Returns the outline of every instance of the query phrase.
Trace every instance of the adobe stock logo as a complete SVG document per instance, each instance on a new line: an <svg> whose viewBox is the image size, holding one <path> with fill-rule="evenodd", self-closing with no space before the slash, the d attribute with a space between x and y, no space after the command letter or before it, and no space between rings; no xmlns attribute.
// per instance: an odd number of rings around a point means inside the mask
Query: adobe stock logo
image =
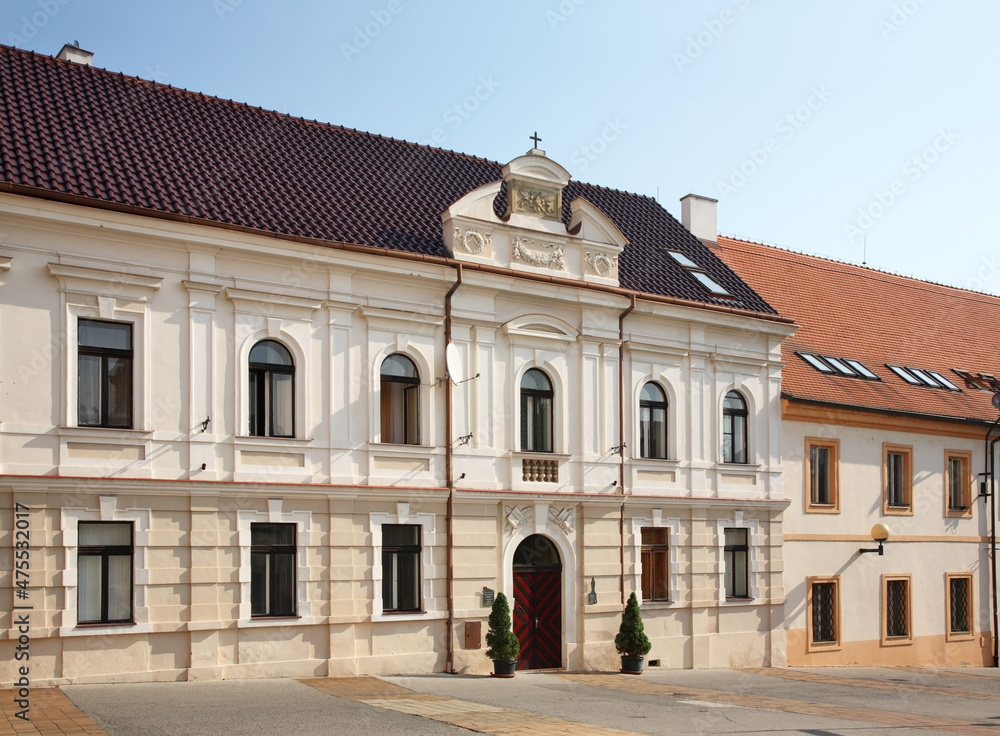
<svg viewBox="0 0 1000 736"><path fill-rule="evenodd" d="M362 26L355 26L351 43L341 42L340 47L346 61L350 63L353 57L369 46L373 40L390 24L395 16L402 12L402 6L399 0L389 0L385 8L381 10L371 12L372 20L367 22Z"/></svg>
<svg viewBox="0 0 1000 736"><path fill-rule="evenodd" d="M872 199L869 204L858 207L856 221L844 223L843 228L846 236L852 242L861 237L881 219L907 191L907 181L916 182L938 162L942 154L950 150L962 136L950 127L939 128L933 142L918 153L908 158L901 169L902 177L894 179L883 189L878 189L873 192Z"/></svg>

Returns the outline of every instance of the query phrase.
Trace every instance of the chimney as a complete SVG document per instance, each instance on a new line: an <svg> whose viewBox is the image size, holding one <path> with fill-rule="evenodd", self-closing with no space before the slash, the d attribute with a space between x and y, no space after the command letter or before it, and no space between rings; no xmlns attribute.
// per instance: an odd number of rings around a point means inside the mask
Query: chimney
<svg viewBox="0 0 1000 736"><path fill-rule="evenodd" d="M682 224L697 237L711 247L717 245L718 234L717 221L717 206L718 200L694 194L689 194L681 198L681 214Z"/></svg>
<svg viewBox="0 0 1000 736"><path fill-rule="evenodd" d="M60 51L56 58L62 60L72 62L86 66L90 66L94 53L85 50L74 44L65 44Z"/></svg>

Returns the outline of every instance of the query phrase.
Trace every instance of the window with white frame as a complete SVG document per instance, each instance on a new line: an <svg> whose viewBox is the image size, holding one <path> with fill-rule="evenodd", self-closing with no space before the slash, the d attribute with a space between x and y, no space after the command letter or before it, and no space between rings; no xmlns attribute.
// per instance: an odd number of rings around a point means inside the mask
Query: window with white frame
<svg viewBox="0 0 1000 736"><path fill-rule="evenodd" d="M262 616L294 616L296 612L296 525L288 523L251 523L251 615L255 617Z"/></svg>
<svg viewBox="0 0 1000 736"><path fill-rule="evenodd" d="M240 549L240 600L237 627L272 626L274 618L283 618L281 624L312 624L311 603L308 597L308 587L316 572L307 563L308 542L311 525L311 511L285 511L283 499L268 499L266 511L242 509L237 511L238 536Z"/></svg>
<svg viewBox="0 0 1000 736"><path fill-rule="evenodd" d="M371 536L373 551L372 579L374 584L373 621L413 618L439 618L444 614L438 610L438 602L432 595L433 585L438 576L438 568L433 562L433 553L435 530L435 514L427 512L410 514L408 502L397 502L395 513L375 512L370 513Z"/></svg>

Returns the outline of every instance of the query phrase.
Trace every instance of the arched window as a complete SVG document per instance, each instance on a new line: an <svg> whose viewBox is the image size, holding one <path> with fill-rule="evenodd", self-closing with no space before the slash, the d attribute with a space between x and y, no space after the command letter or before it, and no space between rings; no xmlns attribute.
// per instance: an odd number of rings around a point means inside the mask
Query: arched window
<svg viewBox="0 0 1000 736"><path fill-rule="evenodd" d="M667 458L667 413L668 405L665 393L656 383L648 382L642 389L639 406L640 414L640 454L641 458L662 459Z"/></svg>
<svg viewBox="0 0 1000 736"><path fill-rule="evenodd" d="M536 369L530 369L523 375L520 386L520 395L521 451L553 452L553 399L554 395L551 382L543 371Z"/></svg>
<svg viewBox="0 0 1000 736"><path fill-rule="evenodd" d="M725 397L723 409L723 462L730 463L747 463L747 419L748 413L745 400L739 392L729 391Z"/></svg>
<svg viewBox="0 0 1000 736"><path fill-rule="evenodd" d="M384 360L381 367L381 441L384 443L416 445L420 443L419 430L419 376L416 367L411 359L401 354L392 354Z"/></svg>
<svg viewBox="0 0 1000 736"><path fill-rule="evenodd" d="M249 433L253 436L294 437L294 362L288 349L274 340L263 340L252 347L249 356L249 412L250 422Z"/></svg>

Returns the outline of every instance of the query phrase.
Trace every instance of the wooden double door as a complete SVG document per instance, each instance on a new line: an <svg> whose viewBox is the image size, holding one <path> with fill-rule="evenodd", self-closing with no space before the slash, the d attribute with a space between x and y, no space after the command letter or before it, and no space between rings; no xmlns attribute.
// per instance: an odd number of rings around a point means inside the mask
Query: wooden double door
<svg viewBox="0 0 1000 736"><path fill-rule="evenodd" d="M515 608L513 618L513 629L520 643L520 655L516 669L541 669L562 667L562 654L561 565L513 565Z"/></svg>

